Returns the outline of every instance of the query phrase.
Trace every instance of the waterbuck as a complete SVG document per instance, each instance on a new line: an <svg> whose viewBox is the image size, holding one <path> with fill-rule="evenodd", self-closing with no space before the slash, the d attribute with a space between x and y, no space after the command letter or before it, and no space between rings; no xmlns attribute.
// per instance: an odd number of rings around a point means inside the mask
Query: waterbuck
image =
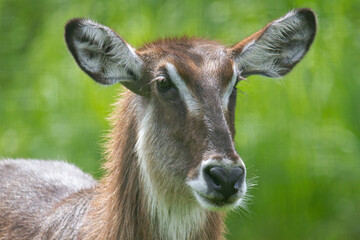
<svg viewBox="0 0 360 240"><path fill-rule="evenodd" d="M0 162L0 239L106 239L139 240L216 240L224 238L223 218L226 211L240 206L247 190L245 165L234 148L236 84L245 77L256 74L279 78L289 72L303 57L312 43L316 32L316 16L310 9L296 9L279 19L269 23L266 27L231 47L227 47L217 42L198 38L176 38L159 40L135 49L111 29L87 19L73 19L68 22L65 29L65 39L69 49L80 68L96 81L102 84L120 83L128 89L119 100L113 115L113 129L106 148L105 176L98 182L71 164L57 161L27 160L14 160L6 159Z"/></svg>

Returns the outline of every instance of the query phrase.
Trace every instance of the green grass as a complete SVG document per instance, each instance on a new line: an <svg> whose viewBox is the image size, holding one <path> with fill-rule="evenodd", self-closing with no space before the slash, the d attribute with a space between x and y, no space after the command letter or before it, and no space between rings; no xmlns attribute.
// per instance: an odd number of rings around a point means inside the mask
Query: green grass
<svg viewBox="0 0 360 240"><path fill-rule="evenodd" d="M355 0L289 1L246 0L240 1L154 1L109 1L87 0L78 1L62 0L0 0L0 156L14 158L64 159L79 165L82 169L99 177L103 137L109 128L106 118L111 111L111 103L115 102L118 86L106 87L97 85L79 69L66 49L63 38L63 27L67 20L74 17L89 17L113 28L135 46L161 37L187 34L217 39L228 44L233 44L261 28L268 22L285 14L288 10L298 7L312 7L318 15L319 25L318 35L308 55L291 73L282 79L276 80L260 77L252 77L238 86L244 93L238 96L236 128L237 149L247 165L250 177L258 176L257 185L253 190L248 212L230 214L226 222L230 233L227 239L302 239L360 239L360 129L360 2Z"/></svg>

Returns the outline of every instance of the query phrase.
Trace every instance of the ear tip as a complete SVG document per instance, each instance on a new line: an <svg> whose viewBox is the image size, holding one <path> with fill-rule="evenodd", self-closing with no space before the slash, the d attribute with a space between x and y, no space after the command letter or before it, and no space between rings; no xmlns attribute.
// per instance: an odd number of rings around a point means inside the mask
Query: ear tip
<svg viewBox="0 0 360 240"><path fill-rule="evenodd" d="M309 14L316 16L314 15L316 15L314 11L315 10L313 10L310 8L299 8L294 11L297 11L298 13Z"/></svg>
<svg viewBox="0 0 360 240"><path fill-rule="evenodd" d="M67 21L67 23L65 25L65 34L69 33L73 33L72 32L80 27L88 25L99 25L94 21L90 19L86 18L74 18Z"/></svg>
<svg viewBox="0 0 360 240"><path fill-rule="evenodd" d="M309 26L316 30L317 22L317 18L315 13L312 9L308 8L300 8L295 10L297 14L301 15L304 19L308 22Z"/></svg>
<svg viewBox="0 0 360 240"><path fill-rule="evenodd" d="M78 64L79 64L78 54L77 53L76 48L74 45L74 40L78 38L80 36L80 32L79 30L85 23L86 19L82 18L72 18L74 19L70 19L65 25L65 30L64 34L65 42L67 46L69 51L71 52L75 59Z"/></svg>
<svg viewBox="0 0 360 240"><path fill-rule="evenodd" d="M75 33L79 26L80 28L81 22L84 20L80 18L75 18L70 20L65 24L65 34L64 32L66 42L69 43L70 37Z"/></svg>
<svg viewBox="0 0 360 240"><path fill-rule="evenodd" d="M78 26L86 19L80 18L75 18L68 20L66 24L65 25L65 29L67 29L73 27Z"/></svg>
<svg viewBox="0 0 360 240"><path fill-rule="evenodd" d="M72 50L72 48L73 40L77 38L81 33L80 29L87 25L94 24L96 23L91 20L86 18L74 18L67 21L67 23L65 25L65 29L64 33L65 41L70 50L71 52Z"/></svg>

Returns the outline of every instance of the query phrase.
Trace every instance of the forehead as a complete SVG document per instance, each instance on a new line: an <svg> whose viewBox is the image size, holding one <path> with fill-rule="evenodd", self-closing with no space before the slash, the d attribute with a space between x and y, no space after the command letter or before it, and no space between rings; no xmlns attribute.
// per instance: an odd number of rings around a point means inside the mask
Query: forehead
<svg viewBox="0 0 360 240"><path fill-rule="evenodd" d="M159 40L145 46L139 50L144 57L151 59L152 64L156 64L152 68L158 68L163 67L166 63L170 63L176 67L177 71L187 84L191 85L197 83L206 85L215 83L217 85L225 84L233 77L233 62L228 53L226 47L217 42L202 39L192 38L182 38L178 39L169 39Z"/></svg>

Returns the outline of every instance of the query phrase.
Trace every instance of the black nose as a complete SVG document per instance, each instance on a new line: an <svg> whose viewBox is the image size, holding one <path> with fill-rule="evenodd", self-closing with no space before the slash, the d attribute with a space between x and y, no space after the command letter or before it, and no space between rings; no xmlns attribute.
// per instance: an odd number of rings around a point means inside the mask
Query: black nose
<svg viewBox="0 0 360 240"><path fill-rule="evenodd" d="M218 192L223 196L222 200L226 200L230 197L238 192L244 179L245 172L243 168L238 167L234 167L230 169L225 169L224 167L216 166L206 168L205 173L205 179L208 185L209 189L214 189Z"/></svg>

